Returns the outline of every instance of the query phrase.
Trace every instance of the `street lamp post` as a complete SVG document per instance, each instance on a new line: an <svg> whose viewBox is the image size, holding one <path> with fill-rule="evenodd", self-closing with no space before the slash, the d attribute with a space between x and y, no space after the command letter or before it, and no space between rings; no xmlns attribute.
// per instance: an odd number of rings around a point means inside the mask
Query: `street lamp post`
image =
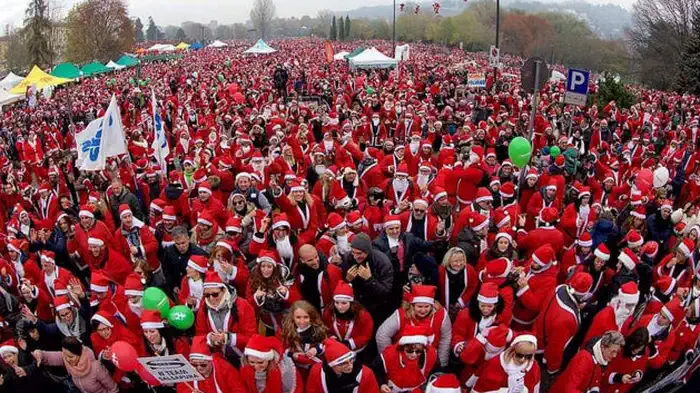
<svg viewBox="0 0 700 393"><path fill-rule="evenodd" d="M498 50L499 46L500 26L500 0L496 0L496 29L495 46ZM494 85L495 87L497 76L497 64L495 64L493 70L493 77Z"/></svg>
<svg viewBox="0 0 700 393"><path fill-rule="evenodd" d="M392 31L392 52L395 51L395 43L396 23L396 0L393 0L393 12Z"/></svg>

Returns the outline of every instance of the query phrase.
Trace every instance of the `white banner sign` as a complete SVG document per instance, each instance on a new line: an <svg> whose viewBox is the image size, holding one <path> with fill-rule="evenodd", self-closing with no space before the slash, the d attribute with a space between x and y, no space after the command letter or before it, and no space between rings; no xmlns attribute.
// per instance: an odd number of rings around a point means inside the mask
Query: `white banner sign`
<svg viewBox="0 0 700 393"><path fill-rule="evenodd" d="M186 382L203 380L204 379L185 358L181 353L175 355L138 358L139 363L154 377L162 384L169 384Z"/></svg>

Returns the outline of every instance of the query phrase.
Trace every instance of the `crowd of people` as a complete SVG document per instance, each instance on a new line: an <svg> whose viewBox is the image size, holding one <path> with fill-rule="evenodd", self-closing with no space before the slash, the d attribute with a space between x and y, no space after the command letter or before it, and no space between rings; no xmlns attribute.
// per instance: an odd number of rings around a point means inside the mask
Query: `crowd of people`
<svg viewBox="0 0 700 393"><path fill-rule="evenodd" d="M467 71L489 70L487 55L412 43L410 57L395 70L351 70L344 61L327 62L321 40L296 39L272 42L279 52L260 56L242 54L246 43L185 53L183 58L151 63L55 89L52 96L4 107L0 124L0 254L0 391L242 393L537 393L628 392L679 366L693 364L699 351L700 319L700 171L699 138L700 100L695 96L634 88L638 102L626 109L611 101L577 108L563 104L564 81L550 81L539 94L529 165L518 169L509 158L509 142L527 134L533 96L519 87L518 72L522 59L507 56L501 75L489 75L486 89L468 88ZM75 135L104 113L113 94L118 99L129 154L108 159L105 171L80 171ZM183 354L204 379L188 383L160 384L149 373L122 371L112 351L116 341L129 343L141 358ZM195 324L187 330L176 330L158 310L144 309L144 290L159 287L174 303L192 308ZM154 157L154 107L162 119L170 150L164 166ZM346 49L370 45L391 53L389 42L345 43ZM638 181L645 170L655 172L653 185Z"/></svg>

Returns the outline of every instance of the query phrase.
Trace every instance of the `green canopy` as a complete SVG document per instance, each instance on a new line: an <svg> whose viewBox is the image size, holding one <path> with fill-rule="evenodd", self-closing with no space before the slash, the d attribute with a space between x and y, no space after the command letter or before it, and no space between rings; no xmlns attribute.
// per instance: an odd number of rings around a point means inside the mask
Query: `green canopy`
<svg viewBox="0 0 700 393"><path fill-rule="evenodd" d="M52 76L69 79L74 79L79 78L82 74L79 68L72 63L68 62L64 62L56 66L51 73Z"/></svg>
<svg viewBox="0 0 700 393"><path fill-rule="evenodd" d="M135 58L131 56L125 55L123 55L115 62L119 65L121 65L129 67L134 66L140 62Z"/></svg>
<svg viewBox="0 0 700 393"><path fill-rule="evenodd" d="M349 59L354 57L363 52L367 48L358 47L358 48L354 50L350 53L346 55L345 54L345 59Z"/></svg>
<svg viewBox="0 0 700 393"><path fill-rule="evenodd" d="M111 69L105 66L99 62L93 62L87 64L82 67L82 71L84 76L90 76L111 71Z"/></svg>

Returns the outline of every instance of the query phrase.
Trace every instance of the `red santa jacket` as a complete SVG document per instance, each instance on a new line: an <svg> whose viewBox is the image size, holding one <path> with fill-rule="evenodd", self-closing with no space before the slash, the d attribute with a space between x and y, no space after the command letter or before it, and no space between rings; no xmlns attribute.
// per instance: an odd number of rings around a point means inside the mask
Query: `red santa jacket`
<svg viewBox="0 0 700 393"><path fill-rule="evenodd" d="M626 336L630 332L629 328L634 319L634 316L630 316L623 322L621 326L618 325L615 318L615 312L612 306L608 305L596 314L582 343L582 348L586 346L593 338L602 336L606 331L617 331Z"/></svg>
<svg viewBox="0 0 700 393"><path fill-rule="evenodd" d="M567 346L577 332L580 324L580 316L578 307L572 296L569 292L569 287L565 285L560 285L546 298L542 304L541 311L534 324L534 332L538 341L538 348L544 350L544 359L546 360L547 370L551 373L557 372L561 367L563 360L564 352ZM554 390L558 392L561 390Z"/></svg>
<svg viewBox="0 0 700 393"><path fill-rule="evenodd" d="M463 277L464 283L464 287L461 292L457 301L460 308L467 308L473 296L479 285L478 277L476 271L471 265L467 264L461 273L459 273L460 277ZM438 278L439 301L447 307L452 306L449 302L450 296L450 282L447 269L444 265L439 265Z"/></svg>
<svg viewBox="0 0 700 393"><path fill-rule="evenodd" d="M430 346L426 347L426 355L421 363L420 359L412 360L408 360L403 352L398 350L398 344L387 347L380 356L386 376L387 382L389 386L402 391L414 389L425 383L437 361L437 353L434 347Z"/></svg>
<svg viewBox="0 0 700 393"><path fill-rule="evenodd" d="M500 391L500 389L509 387L509 376L504 367L506 365L503 353L498 356L488 361L483 368L480 369L477 375L478 379L475 384L472 393L482 393ZM536 392L540 382L540 371L539 364L533 360L527 368L523 382L528 392Z"/></svg>
<svg viewBox="0 0 700 393"><path fill-rule="evenodd" d="M557 276L560 268L555 263L544 270L536 272L529 271L527 285L516 292L516 300L513 309L513 321L519 325L524 330L531 330L535 321L542 310L544 300L548 295L552 293L557 284Z"/></svg>
<svg viewBox="0 0 700 393"><path fill-rule="evenodd" d="M601 386L602 372L601 367L594 359L592 353L588 350L580 350L573 358L564 372L557 379L551 387L550 391L560 393L583 393L588 392Z"/></svg>
<svg viewBox="0 0 700 393"><path fill-rule="evenodd" d="M549 226L551 227L540 227L529 232L521 231L523 230L518 231L517 241L518 247L526 252L526 257L530 258L536 249L545 244L550 244L559 257L564 250L564 235L557 228Z"/></svg>
<svg viewBox="0 0 700 393"><path fill-rule="evenodd" d="M633 375L637 372L640 372L639 377L642 378L649 364L649 349L645 348L641 354L630 357L623 353L619 354L616 358L612 360L606 368L604 373L602 374L600 390L601 393L626 393L633 389L636 384L624 384L621 380L622 376L626 375Z"/></svg>
<svg viewBox="0 0 700 393"><path fill-rule="evenodd" d="M177 383L177 393L191 393L193 388L202 393L248 393L240 382L241 378L237 370L227 361L217 354L213 355L213 367L212 374L203 380L190 382L186 385L185 383Z"/></svg>
<svg viewBox="0 0 700 393"><path fill-rule="evenodd" d="M283 193L274 199L282 211L287 214L288 220L292 230L297 233L298 242L301 244L314 244L319 221L316 209L307 203L305 204L304 209L297 205L292 203L288 197Z"/></svg>
<svg viewBox="0 0 700 393"><path fill-rule="evenodd" d="M206 202L202 202L199 198L195 198L192 203L192 211L195 214L191 214L191 222L192 226L196 225L196 221L200 213L206 210L213 216L220 228L224 228L229 216L228 212L222 202L212 194Z"/></svg>
<svg viewBox="0 0 700 393"><path fill-rule="evenodd" d="M306 382L306 393L334 393L327 384L325 371L321 363L313 365ZM368 366L363 366L355 379L358 384L354 390L354 393L379 393L379 387L375 376L372 370ZM273 392L265 392L269 393Z"/></svg>
<svg viewBox="0 0 700 393"><path fill-rule="evenodd" d="M257 333L257 325L254 311L251 305L244 299L238 296L231 300L231 308L236 307L235 313L237 318L234 318L229 308L226 313L223 330L220 330L213 325L213 320L210 315L211 311L208 306L204 304L197 310L195 326L195 335L206 335L213 332L226 333L230 334L229 344L234 350L243 351L250 337Z"/></svg>
<svg viewBox="0 0 700 393"><path fill-rule="evenodd" d="M696 324L691 324L685 318L675 330L675 344L672 348L669 358L669 362L675 362L679 360L683 361L687 352L692 352L695 346L696 341L700 335L700 327Z"/></svg>
<svg viewBox="0 0 700 393"><path fill-rule="evenodd" d="M653 368L660 368L670 360L671 351L675 344L675 329L671 326L665 328L658 332L654 332L652 328L653 323L657 317L657 313L653 315L643 315L636 324L635 324L629 329L631 331L639 327L647 327L650 334L650 340L656 347L658 353L650 359L651 363L650 363Z"/></svg>
<svg viewBox="0 0 700 393"><path fill-rule="evenodd" d="M130 262L121 254L107 245L106 244L100 253L96 258L91 252L86 252L87 255L83 256L83 260L93 269L101 269L105 275L111 280L121 285L123 285L126 278L132 271Z"/></svg>
<svg viewBox="0 0 700 393"><path fill-rule="evenodd" d="M559 228L563 234L565 239L565 244L568 248L573 244L574 240L578 239L580 235L584 232L588 231L588 227L593 225L597 219L597 214L594 208L590 208L587 217L583 218L581 223L578 222L579 217L579 213L574 203L570 203L565 209L560 221Z"/></svg>
<svg viewBox="0 0 700 393"><path fill-rule="evenodd" d="M334 337L340 342L345 343L352 350L358 352L362 350L373 337L373 331L374 323L370 314L363 307L360 311L352 320L343 320L336 317L332 307L327 307L323 314L323 321L328 330L328 335Z"/></svg>
<svg viewBox="0 0 700 393"><path fill-rule="evenodd" d="M153 271L157 271L160 267L160 262L158 258L158 242L148 226L141 222L135 219L133 226L138 228L140 243L139 247L141 255L145 256L149 265ZM118 228L114 233L114 238L118 245L119 249L124 257L128 260L132 258L130 248L132 245L127 239L126 235L122 232L122 228Z"/></svg>

